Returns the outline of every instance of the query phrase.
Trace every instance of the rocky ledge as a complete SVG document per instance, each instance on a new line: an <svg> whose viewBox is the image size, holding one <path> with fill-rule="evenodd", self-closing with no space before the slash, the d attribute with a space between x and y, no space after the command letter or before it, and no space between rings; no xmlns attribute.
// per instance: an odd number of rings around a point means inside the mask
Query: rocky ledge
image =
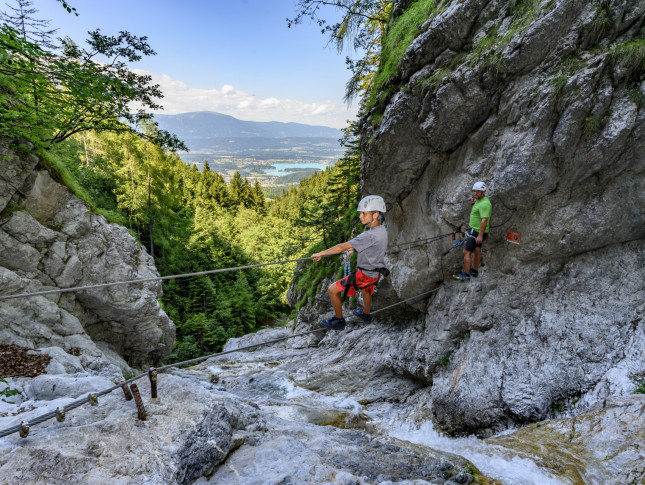
<svg viewBox="0 0 645 485"><path fill-rule="evenodd" d="M0 176L0 296L158 276L153 259L124 227L108 222L104 217L93 213L46 169L35 156L19 154L8 148L7 140L0 140L0 157L3 161ZM142 285L129 285L0 301L0 343L32 348L57 346L65 350L75 349L83 355L88 366L99 367L114 364L127 371L128 365L140 367L159 362L170 353L175 336L175 327L156 301L161 295L161 283L155 282Z"/></svg>
<svg viewBox="0 0 645 485"><path fill-rule="evenodd" d="M437 288L436 292L379 316L374 324L339 337L334 358L325 366L311 366L314 382L347 382L348 393L357 390L359 374L365 379L365 399L404 400L416 395L420 420L431 417L437 429L449 434L482 436L567 413L576 414L611 397L630 395L645 372L645 280L642 276L645 258L645 91L642 50L645 36L645 3L638 0L592 2L577 0L467 0L446 2L420 28L420 33L404 54L396 77L362 120L362 192L380 194L386 198L390 277L372 302L375 309ZM493 207L490 235L484 246L481 276L466 283L453 281L450 274L462 271L462 250L450 248L450 232L466 230L470 207L466 200L476 180L485 180ZM298 316L298 330L311 329L331 307L324 288ZM520 233L520 245L506 242L507 231ZM448 239L407 244L445 234ZM353 378L334 380L334 375Z"/></svg>

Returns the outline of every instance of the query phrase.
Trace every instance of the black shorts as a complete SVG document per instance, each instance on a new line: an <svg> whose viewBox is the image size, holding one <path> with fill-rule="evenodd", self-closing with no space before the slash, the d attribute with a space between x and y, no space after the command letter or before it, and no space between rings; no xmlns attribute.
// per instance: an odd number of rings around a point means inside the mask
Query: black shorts
<svg viewBox="0 0 645 485"><path fill-rule="evenodd" d="M471 252L473 252L476 247L482 248L483 242L488 238L488 233L484 233L482 243L477 244L476 239L480 233L471 228L466 232L466 240L464 250Z"/></svg>

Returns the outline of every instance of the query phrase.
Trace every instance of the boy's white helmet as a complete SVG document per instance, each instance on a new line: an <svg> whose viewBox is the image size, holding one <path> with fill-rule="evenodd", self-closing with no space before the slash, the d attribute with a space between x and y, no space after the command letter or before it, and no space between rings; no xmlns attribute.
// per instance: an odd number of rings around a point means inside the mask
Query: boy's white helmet
<svg viewBox="0 0 645 485"><path fill-rule="evenodd" d="M384 199L380 196L376 195L368 195L361 200L358 205L357 210L360 212L368 212L377 211L382 213L386 213L386 208Z"/></svg>
<svg viewBox="0 0 645 485"><path fill-rule="evenodd" d="M486 191L487 189L485 182L479 181L473 185L472 190Z"/></svg>

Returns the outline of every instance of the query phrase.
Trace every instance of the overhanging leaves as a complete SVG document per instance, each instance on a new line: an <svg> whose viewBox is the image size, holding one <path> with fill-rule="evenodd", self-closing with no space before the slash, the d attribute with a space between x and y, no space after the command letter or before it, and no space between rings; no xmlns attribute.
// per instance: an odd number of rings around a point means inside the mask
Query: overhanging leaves
<svg viewBox="0 0 645 485"><path fill-rule="evenodd" d="M150 125L153 116L144 109L155 110L162 108L156 101L164 96L158 85L152 84L150 76L137 74L127 69L125 61L136 61L143 55L153 55L154 52L146 42L146 37L136 37L125 31L114 37L102 35L99 30L90 33L89 43L91 50L80 49L68 40L64 41L63 55L56 56L23 39L13 30L4 25L0 30L0 134L16 139L25 139L44 149L48 144L61 142L74 134L89 130L120 132L131 132L171 150L188 150L176 136L162 130L139 131L139 126ZM132 103L138 104L142 109L132 110ZM95 61L96 56L106 58L103 62Z"/></svg>

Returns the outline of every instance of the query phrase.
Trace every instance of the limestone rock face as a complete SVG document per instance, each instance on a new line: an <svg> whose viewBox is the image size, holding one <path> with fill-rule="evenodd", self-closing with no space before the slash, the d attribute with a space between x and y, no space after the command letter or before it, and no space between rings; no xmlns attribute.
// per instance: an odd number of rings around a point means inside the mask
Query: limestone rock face
<svg viewBox="0 0 645 485"><path fill-rule="evenodd" d="M53 420L34 428L28 438L22 439L16 435L0 440L0 475L7 483L16 482L39 484L68 484L74 482L93 484L167 483L188 484L216 467L228 454L234 444L232 437L234 431L252 423L257 410L240 402L233 402L224 395L215 396L202 386L170 375L163 375L162 396L155 400L149 399L150 391L145 382L138 382L145 403L147 420L139 422L134 402L125 400L121 391L100 398L98 407L84 406L69 412L67 419L62 424ZM94 389L91 381L99 378L79 378L79 390L82 386L85 393ZM13 419L28 420L37 412L30 412ZM58 396L57 405L63 405L62 396ZM34 393L33 398L42 399L42 395ZM97 387L106 388L105 384L97 382ZM62 379L42 375L51 379Z"/></svg>
<svg viewBox="0 0 645 485"><path fill-rule="evenodd" d="M512 434L487 440L491 444L497 444L511 449L516 453L539 460L551 469L556 470L571 483L581 483L624 484L641 482L645 473L645 452L640 445L645 442L645 428L642 423L645 412L645 395L636 395L631 397L609 399L604 408L591 409L574 418L562 418L524 427Z"/></svg>
<svg viewBox="0 0 645 485"><path fill-rule="evenodd" d="M576 0L521 2L536 7L519 15L507 1L467 0L450 4L425 24L403 56L393 93L375 104L362 120L362 193L382 195L386 199L391 290L374 298L373 310L441 286L435 293L380 316L360 334L338 337L335 355L326 367L311 367L312 377L323 383L335 374L368 376L389 374L399 375L403 400L412 390L426 398L418 416L431 415L436 428L446 433L487 435L511 426L542 420L562 410L576 413L611 396L631 393L636 379L644 375L645 307L645 114L643 69L619 56L645 33L645 4L637 0L610 1L606 19L596 3ZM485 180L493 207L490 236L485 243L480 277L465 284L453 281L449 274L461 271L462 249L451 249L449 233L467 229L470 207L466 200L477 180ZM321 299L300 313L297 330L309 328L324 316L311 309L332 310L323 293ZM448 233L447 239L413 245L402 244ZM507 230L520 233L520 245L506 243ZM391 397L391 386L383 385L383 397ZM350 392L359 384L354 380L347 388ZM380 393L372 386L370 400Z"/></svg>
<svg viewBox="0 0 645 485"><path fill-rule="evenodd" d="M6 142L0 140L0 155L4 156L0 182L0 296L158 276L153 259L123 227L107 222L105 218L91 213L82 201L74 196L31 156L19 156L7 148ZM125 370L130 366L143 366L159 362L170 353L175 335L174 325L162 310L157 300L161 295L161 284L156 282L143 285L132 285L0 301L0 342L32 348L58 346L66 350L77 347L91 360L117 364Z"/></svg>
<svg viewBox="0 0 645 485"><path fill-rule="evenodd" d="M151 398L147 378L136 381L146 410L146 421L139 421L133 401L126 401L121 390L100 397L97 407L84 405L68 412L65 421L60 423L53 419L33 426L27 438L20 438L17 433L0 439L0 475L4 483L67 484L75 482L93 485L113 484L219 484L242 485L276 483L311 483L379 485L474 484L491 482L480 475L472 464L459 456L385 437L364 427L367 418L356 403L343 399L332 400L312 392L288 392L288 369L296 370L307 351L286 350L281 344L255 352L238 352L202 363L197 367L158 375L158 398ZM35 379L11 379L10 384L24 399L20 414L6 416L2 411L11 408L0 401L0 429L5 429L69 403L70 399L105 386L99 378L80 371L77 376L45 375ZM266 341L279 334L274 331L261 331L256 335L238 340L239 346L253 345L259 335ZM48 370L61 363L57 350L48 349L53 358ZM54 383L66 388L64 393L51 392ZM68 358L69 365L79 364Z"/></svg>

